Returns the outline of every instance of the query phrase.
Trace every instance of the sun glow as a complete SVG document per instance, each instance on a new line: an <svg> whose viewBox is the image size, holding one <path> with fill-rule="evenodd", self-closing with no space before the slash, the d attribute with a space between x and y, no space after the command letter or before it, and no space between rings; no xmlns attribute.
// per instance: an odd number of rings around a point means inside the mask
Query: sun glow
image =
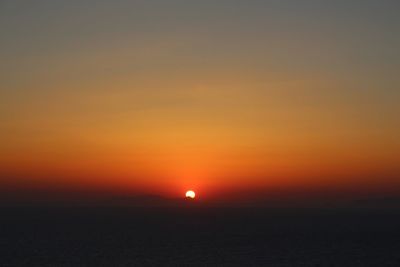
<svg viewBox="0 0 400 267"><path fill-rule="evenodd" d="M186 192L186 198L194 199L196 195L194 191L190 190Z"/></svg>

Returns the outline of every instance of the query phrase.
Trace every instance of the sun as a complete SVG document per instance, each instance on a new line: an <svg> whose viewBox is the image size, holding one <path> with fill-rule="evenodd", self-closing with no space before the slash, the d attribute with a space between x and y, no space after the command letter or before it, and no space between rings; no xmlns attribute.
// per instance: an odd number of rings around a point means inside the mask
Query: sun
<svg viewBox="0 0 400 267"><path fill-rule="evenodd" d="M194 199L196 195L194 191L192 190L188 190L185 195L187 197L185 198Z"/></svg>

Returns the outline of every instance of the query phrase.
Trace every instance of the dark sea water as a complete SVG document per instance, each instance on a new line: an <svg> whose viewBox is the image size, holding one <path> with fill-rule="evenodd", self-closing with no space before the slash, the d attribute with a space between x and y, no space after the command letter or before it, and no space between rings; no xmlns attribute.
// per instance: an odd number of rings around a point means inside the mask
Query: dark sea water
<svg viewBox="0 0 400 267"><path fill-rule="evenodd" d="M280 210L256 208L212 208L208 207L132 208L127 207L111 208L67 208L2 208L0 223L0 266L400 266L400 211L345 210L285 209Z"/></svg>

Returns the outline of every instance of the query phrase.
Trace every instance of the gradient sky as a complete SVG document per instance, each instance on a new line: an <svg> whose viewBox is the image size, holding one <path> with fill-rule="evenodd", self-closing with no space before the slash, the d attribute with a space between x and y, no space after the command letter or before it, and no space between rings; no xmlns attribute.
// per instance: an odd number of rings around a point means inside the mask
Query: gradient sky
<svg viewBox="0 0 400 267"><path fill-rule="evenodd" d="M4 191L13 188L80 188L180 196L188 188L196 190L199 196L215 198L224 194L232 195L255 191L267 193L276 190L334 190L400 190L400 5L398 0L320 1L177 1L121 1L37 1L1 0L0 7L0 185Z"/></svg>

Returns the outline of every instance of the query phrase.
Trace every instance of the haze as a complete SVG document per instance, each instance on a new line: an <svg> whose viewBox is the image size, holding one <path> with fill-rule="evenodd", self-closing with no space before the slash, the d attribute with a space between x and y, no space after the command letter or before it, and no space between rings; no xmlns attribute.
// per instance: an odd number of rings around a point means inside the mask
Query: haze
<svg viewBox="0 0 400 267"><path fill-rule="evenodd" d="M384 195L400 192L400 75L400 22L398 1L293 1L60 1L0 1L0 187L2 192L84 191L158 195L166 197L182 197L187 189L193 189L202 199L258 199L269 195L302 192L366 194L373 193Z"/></svg>

